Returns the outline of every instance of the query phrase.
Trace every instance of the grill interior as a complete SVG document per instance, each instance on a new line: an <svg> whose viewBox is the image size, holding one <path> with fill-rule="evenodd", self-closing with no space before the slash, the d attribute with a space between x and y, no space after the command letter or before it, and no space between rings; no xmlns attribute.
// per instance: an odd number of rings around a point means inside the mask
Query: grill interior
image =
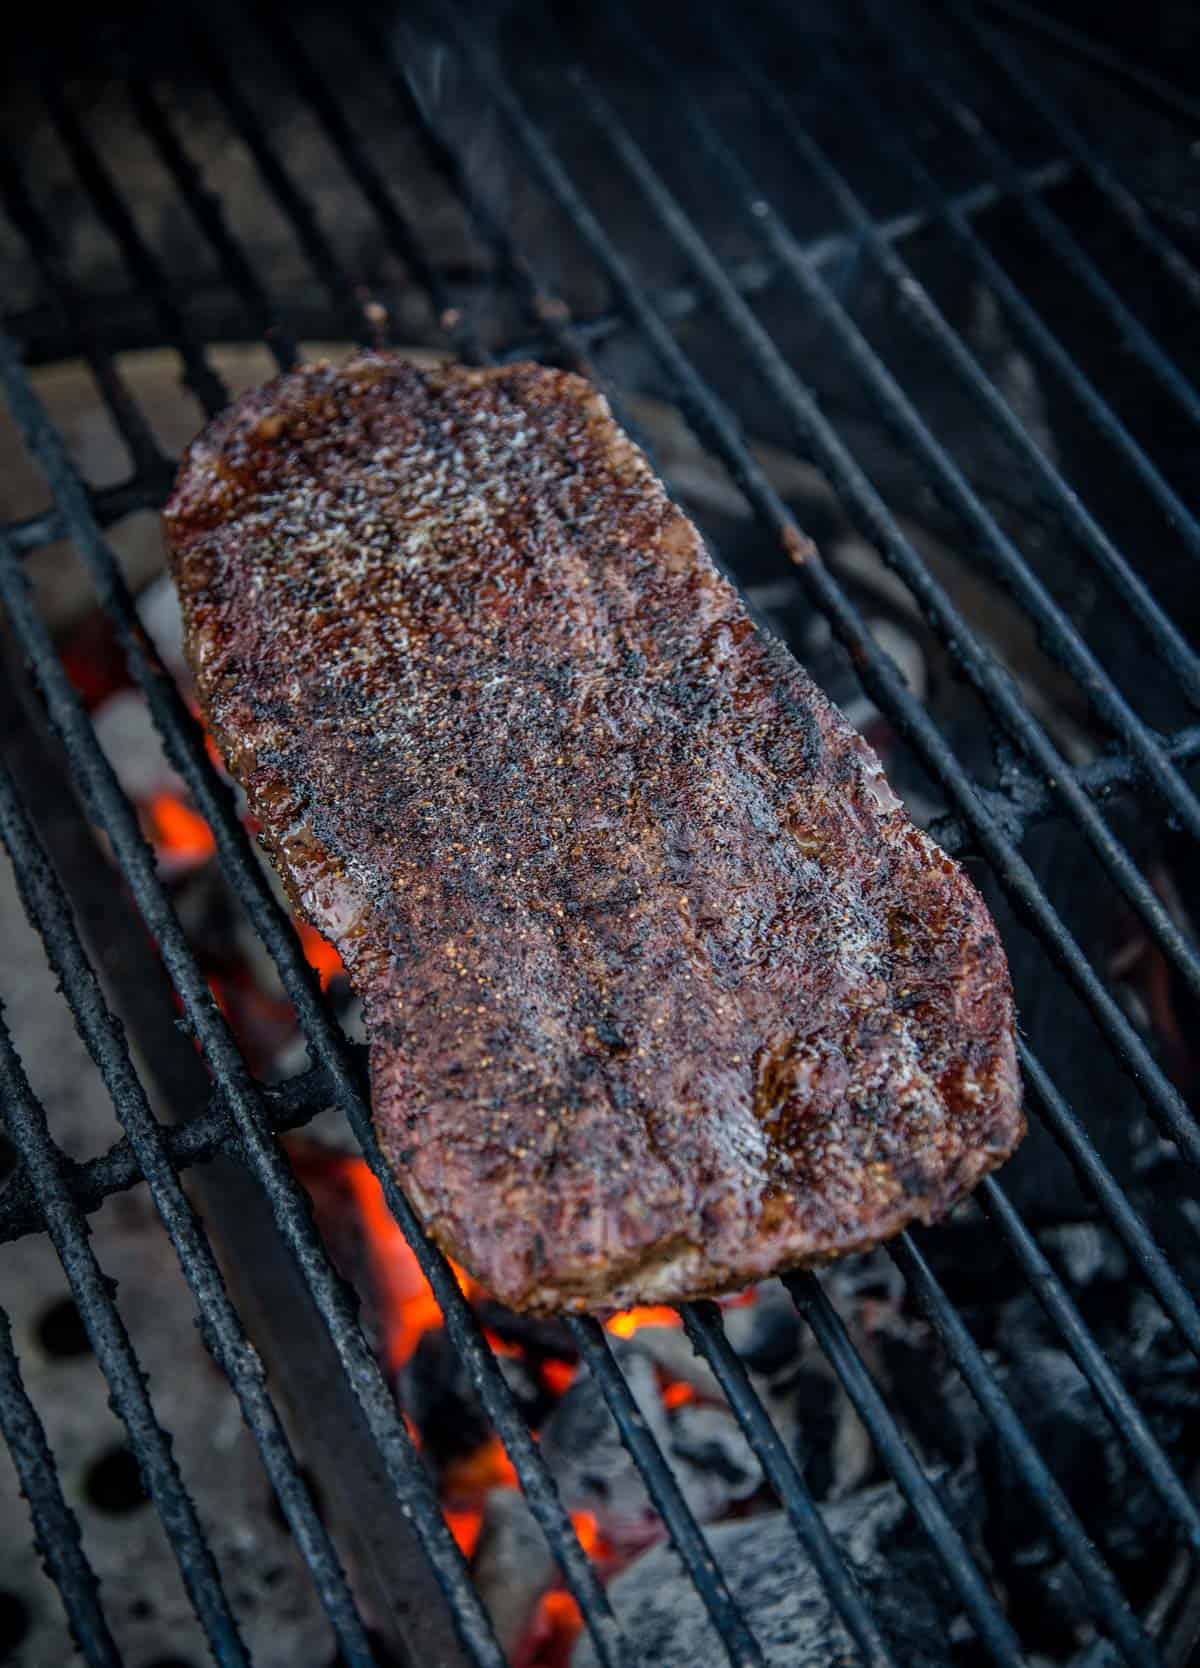
<svg viewBox="0 0 1200 1668"><path fill-rule="evenodd" d="M1052 1230L1084 1221L1122 1255L1186 1384L1200 1349L1191 1023L1200 989L1193 845L1200 831L1194 443L1200 408L1194 104L1169 76L1011 0L960 16L878 6L553 16L534 7L399 17L356 5L306 14L257 0L249 9L128 17L64 44L50 24L13 54L0 164L7 302L0 371L25 470L0 540L0 588L12 646L1 713L0 827L23 903L122 1125L123 1138L83 1163L66 1157L22 1066L23 1036L0 1027L0 1088L15 1167L0 1197L5 1247L48 1232L214 1661L250 1662L228 1568L201 1519L89 1235L88 1216L144 1179L191 1291L205 1344L231 1385L344 1662L506 1662L505 1652L279 1134L338 1108L441 1306L447 1337L506 1452L600 1664L650 1660L586 1551L479 1316L384 1165L370 1127L362 1056L323 994L182 693L139 620L127 533L164 500L175 450L139 395L139 353L166 350L193 428L228 402L228 345L261 342L283 370L314 342L387 342L482 360L534 357L587 371L654 456L754 605L883 749L896 786L987 889L1013 960L1032 1133L1024 1151L949 1227L890 1246L906 1306L928 1326L928 1372L956 1373L1089 1624L1052 1653L960 1510L934 1441L882 1385L876 1344L828 1279L800 1273L784 1284L938 1562L949 1604L948 1661L1185 1664L1200 1636L1191 1561L1200 1546L1194 1443L1164 1435L1114 1354ZM252 1070L128 796L101 746L47 600L67 564L80 566L215 850L227 885L274 965L308 1051L289 1076ZM1014 1391L990 1303L1022 1289L1087 1385L1091 1440L1113 1431L1151 1495L1171 1587L1126 1592L1094 1514ZM794 1566L814 1570L862 1663L904 1661L713 1303L694 1303L681 1316L794 1531ZM600 1389L710 1629L711 1651L738 1665L797 1660L735 1591L637 1402L610 1332L573 1317L563 1331ZM125 1660L6 1319L0 1322L0 1416L49 1578L87 1662ZM377 1559L400 1592L383 1630L362 1569L323 1520L294 1433L317 1404L324 1432L369 1455ZM76 433L51 417L54 366L80 360L127 466L94 479ZM921 676L892 657L898 620L921 649ZM1140 984L1114 954L1115 921L1135 945ZM291 1365L270 1352L282 1315Z"/></svg>

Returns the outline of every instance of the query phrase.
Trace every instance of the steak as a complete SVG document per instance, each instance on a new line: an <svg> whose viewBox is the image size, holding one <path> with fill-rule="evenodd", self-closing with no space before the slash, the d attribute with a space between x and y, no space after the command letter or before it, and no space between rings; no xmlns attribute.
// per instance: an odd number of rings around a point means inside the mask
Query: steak
<svg viewBox="0 0 1200 1668"><path fill-rule="evenodd" d="M296 909L337 947L365 1008L375 1122L384 1151L435 1240L503 1303L527 1309L602 1309L720 1291L873 1244L911 1221L938 1217L1013 1150L1023 1134L1009 975L991 918L965 875L906 815L870 750L779 643L756 629L689 523L585 380L538 366L426 368L380 352L300 369L240 399L192 444L164 515L200 707L255 816Z"/></svg>

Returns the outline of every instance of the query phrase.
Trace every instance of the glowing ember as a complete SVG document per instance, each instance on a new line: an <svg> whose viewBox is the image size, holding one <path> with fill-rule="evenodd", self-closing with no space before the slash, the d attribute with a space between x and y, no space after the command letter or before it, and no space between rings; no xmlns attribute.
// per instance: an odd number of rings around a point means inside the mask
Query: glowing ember
<svg viewBox="0 0 1200 1668"><path fill-rule="evenodd" d="M556 1588L544 1594L541 1599L531 1633L533 1647L532 1654L524 1660L533 1668L565 1668L569 1661L572 1647L581 1629L582 1621L576 1601L566 1590Z"/></svg>
<svg viewBox="0 0 1200 1668"><path fill-rule="evenodd" d="M553 1359L548 1359L541 1364L540 1370L542 1379L548 1389L557 1396L561 1396L571 1384L577 1375L578 1369L577 1364Z"/></svg>
<svg viewBox="0 0 1200 1668"><path fill-rule="evenodd" d="M493 1436L468 1455L454 1461L447 1467L442 1480L443 1490L449 1500L456 1503L476 1499L481 1500L492 1487L517 1487L517 1476L512 1463L499 1438Z"/></svg>
<svg viewBox="0 0 1200 1668"><path fill-rule="evenodd" d="M443 1315L368 1166L362 1160L322 1155L315 1161L327 1183L313 1192L319 1211L337 1212L336 1227L351 1240L345 1253L367 1301L383 1363L394 1381L412 1358L426 1332L443 1328ZM478 1440L473 1418L466 1445L445 1418L440 1400L429 1415L426 1444L408 1413L404 1418L416 1444L425 1450L448 1528L465 1559L479 1559L481 1535L495 1508L498 1531L508 1521L495 1492L520 1488L514 1465L497 1435ZM568 1668L583 1623L573 1595L556 1584L534 1601L535 1584L524 1595L528 1608L516 1619L511 1647L512 1668ZM534 1437L540 1435L549 1400L563 1396L578 1378L580 1363L549 1352L557 1346L554 1332L503 1326L504 1338L496 1332L498 1308L488 1302L479 1311L492 1325L483 1327L485 1340L498 1354L524 1362L523 1380L533 1379L543 1390ZM637 1549L605 1535L604 1505L595 1512L578 1507L569 1514L581 1547L605 1584L620 1571ZM613 1315L606 1323L610 1335L626 1340L643 1328L682 1326L679 1312L664 1305L643 1305ZM656 1375L663 1406L669 1415L699 1400L703 1392L657 1368ZM435 1351L404 1381L415 1392L443 1367L443 1357ZM454 1268L458 1283L473 1305L486 1295L464 1271ZM476 1572L484 1587L497 1578L486 1556ZM298 926L308 951L310 936ZM753 1301L753 1293L731 1301Z"/></svg>
<svg viewBox="0 0 1200 1668"><path fill-rule="evenodd" d="M583 1550L593 1556L601 1547L601 1538L596 1518L590 1511L581 1510L571 1514L573 1524Z"/></svg>
<svg viewBox="0 0 1200 1668"><path fill-rule="evenodd" d="M664 1406L668 1409L673 1409L697 1399L696 1392L693 1386L683 1381L675 1381L666 1385L662 1392L662 1399Z"/></svg>
<svg viewBox="0 0 1200 1668"><path fill-rule="evenodd" d="M620 1337L628 1338L641 1327L653 1325L678 1327L683 1324L676 1310L663 1306L639 1306L620 1312L610 1317L605 1324L608 1331Z"/></svg>
<svg viewBox="0 0 1200 1668"><path fill-rule="evenodd" d="M453 1536L464 1556L470 1558L477 1544L482 1524L482 1514L478 1511L461 1511L445 1509L443 1514Z"/></svg>
<svg viewBox="0 0 1200 1668"><path fill-rule="evenodd" d="M305 958L318 974L322 989L327 989L332 978L344 972L344 966L337 950L310 925L300 920L295 921L296 926Z"/></svg>
<svg viewBox="0 0 1200 1668"><path fill-rule="evenodd" d="M411 1357L425 1331L443 1326L442 1313L407 1242L386 1203L378 1182L362 1160L346 1159L338 1167L357 1204L368 1253L372 1286L379 1323L380 1351L387 1369L396 1374Z"/></svg>
<svg viewBox="0 0 1200 1668"><path fill-rule="evenodd" d="M151 799L147 808L149 831L159 859L181 867L197 866L207 860L215 853L215 840L207 822L182 801L170 794L158 794Z"/></svg>
<svg viewBox="0 0 1200 1668"><path fill-rule="evenodd" d="M484 1337L494 1354L511 1358L521 1358L523 1353L519 1346L514 1342L504 1339L492 1330L484 1328ZM471 1278L453 1264L461 1290L468 1291Z"/></svg>

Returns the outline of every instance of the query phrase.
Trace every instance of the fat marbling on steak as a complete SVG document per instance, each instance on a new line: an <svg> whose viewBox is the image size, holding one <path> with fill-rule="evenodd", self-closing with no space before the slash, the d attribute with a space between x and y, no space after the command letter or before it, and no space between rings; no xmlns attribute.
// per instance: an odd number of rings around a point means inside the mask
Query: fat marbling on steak
<svg viewBox="0 0 1200 1668"><path fill-rule="evenodd" d="M690 524L585 380L538 366L421 369L391 354L366 354L341 367L307 366L239 400L192 445L164 516L199 699L300 912L336 945L365 1007L375 1119L384 1150L435 1239L504 1303L523 1308L604 1308L735 1288L784 1268L821 1261L939 1215L1014 1149L1022 1134L1009 976L992 921L964 873L907 819L868 748L779 643L757 631Z"/></svg>

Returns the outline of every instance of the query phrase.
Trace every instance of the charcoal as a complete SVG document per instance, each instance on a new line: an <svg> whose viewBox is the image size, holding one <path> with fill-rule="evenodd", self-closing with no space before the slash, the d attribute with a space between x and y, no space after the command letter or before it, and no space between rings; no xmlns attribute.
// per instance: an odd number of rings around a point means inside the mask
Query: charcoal
<svg viewBox="0 0 1200 1668"><path fill-rule="evenodd" d="M401 1375L399 1400L420 1433L424 1453L438 1470L453 1459L465 1457L487 1441L492 1431L472 1384L466 1363L441 1326L424 1333ZM538 1389L525 1365L518 1358L500 1357L499 1362L519 1405L531 1410L538 1398Z"/></svg>
<svg viewBox="0 0 1200 1668"><path fill-rule="evenodd" d="M656 1520L633 1462L626 1451L598 1386L586 1368L581 1369L541 1429L542 1454L569 1509L593 1511L605 1535L618 1549L644 1544L654 1537ZM655 1370L644 1356L625 1351L625 1376L641 1412L654 1429L661 1421L661 1407Z"/></svg>
<svg viewBox="0 0 1200 1668"><path fill-rule="evenodd" d="M838 1425L849 1416L848 1400L828 1372L797 1367L776 1377L764 1399L777 1429L781 1432L813 1495L820 1500L832 1493L846 1492L848 1477L845 1467L846 1441L838 1438Z"/></svg>
<svg viewBox="0 0 1200 1668"><path fill-rule="evenodd" d="M134 690L120 690L107 698L96 711L93 720L98 740L125 793L137 803L145 803L160 793L182 798L186 789L169 762L145 698Z"/></svg>
<svg viewBox="0 0 1200 1668"><path fill-rule="evenodd" d="M923 1455L954 1470L972 1463L982 1434L982 1416L959 1375L945 1367L937 1346L915 1347L902 1338L881 1340L882 1377L892 1402L918 1440Z"/></svg>
<svg viewBox="0 0 1200 1668"><path fill-rule="evenodd" d="M1100 1280L1110 1284L1124 1281L1128 1272L1128 1261L1119 1242L1113 1234L1097 1223L1079 1222L1048 1228L1042 1235L1042 1246L1077 1290Z"/></svg>
<svg viewBox="0 0 1200 1668"><path fill-rule="evenodd" d="M713 1402L723 1402L723 1396L716 1379L706 1360L695 1352L685 1332L679 1327L648 1325L638 1329L629 1340L631 1348L647 1356L669 1382L683 1382L692 1387L703 1399Z"/></svg>
<svg viewBox="0 0 1200 1668"><path fill-rule="evenodd" d="M1002 1371L1009 1395L1038 1449L1135 1605L1151 1597L1161 1574L1171 1539L1158 1498L1099 1408L1089 1386L1070 1357L1057 1349L1034 1349ZM1016 1609L1022 1614L1031 1639L1044 1649L1061 1651L1089 1625L1088 1604L1003 1450L989 1431L982 1444L979 1463L989 1490L989 1518L984 1538ZM1181 1466L1186 1464L1187 1432L1196 1428L1199 1399L1191 1373L1167 1374L1137 1387L1139 1403L1154 1433Z"/></svg>
<svg viewBox="0 0 1200 1668"><path fill-rule="evenodd" d="M618 1549L630 1551L644 1546L658 1534L658 1520L649 1503L643 1481L624 1445L597 1384L585 1367L565 1392L541 1430L541 1449L568 1509L592 1511L606 1538ZM732 1416L723 1409L688 1404L669 1413L662 1403L657 1372L649 1360L629 1343L616 1350L640 1413L666 1455L688 1505L700 1521L712 1521L756 1491L760 1482L759 1464Z"/></svg>
<svg viewBox="0 0 1200 1668"><path fill-rule="evenodd" d="M773 1513L712 1528L707 1539L738 1605L752 1620L767 1668L828 1668L834 1663L857 1660L852 1643L785 1514ZM951 1613L935 1562L893 1485L883 1485L822 1509L825 1520L868 1596L897 1661L909 1668L947 1668L954 1659L948 1636ZM722 1648L700 1597L680 1569L677 1555L665 1546L646 1552L610 1586L610 1598L636 1660L655 1664L655 1668L691 1668L723 1660ZM571 1668L594 1668L596 1657L590 1641L582 1637L571 1658Z"/></svg>
<svg viewBox="0 0 1200 1668"><path fill-rule="evenodd" d="M759 1464L736 1422L727 1411L718 1407L686 1404L676 1410L670 1420L667 1451L678 1474L685 1478L684 1489L694 1513L703 1521L711 1521L735 1503L748 1499L762 1484Z"/></svg>
<svg viewBox="0 0 1200 1668"><path fill-rule="evenodd" d="M472 1574L503 1649L511 1655L527 1631L538 1601L554 1580L555 1563L546 1540L522 1494L515 1489L499 1488L491 1490L486 1500L479 1540L472 1561Z"/></svg>
<svg viewBox="0 0 1200 1668"><path fill-rule="evenodd" d="M759 1287L753 1304L732 1307L726 1310L723 1317L725 1330L730 1343L751 1371L768 1376L798 1360L801 1352L802 1327L793 1302L780 1282L772 1280Z"/></svg>

